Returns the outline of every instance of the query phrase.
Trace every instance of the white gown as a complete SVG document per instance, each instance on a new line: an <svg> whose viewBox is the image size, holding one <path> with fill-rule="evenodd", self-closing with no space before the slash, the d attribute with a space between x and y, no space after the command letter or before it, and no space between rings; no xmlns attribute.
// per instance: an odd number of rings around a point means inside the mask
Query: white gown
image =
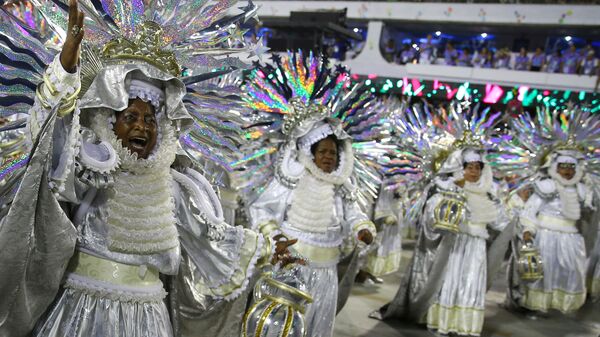
<svg viewBox="0 0 600 337"><path fill-rule="evenodd" d="M305 169L296 186L285 185L275 178L263 193L249 208L249 212L253 226L265 234L272 235L283 232L288 238L299 239L291 248L308 260L308 265L301 267L308 291L312 295L314 302L308 306L305 314L306 326L306 336L319 337L332 337L333 333L338 293L338 282L337 265L343 253L344 242L355 237L360 230L368 229L375 234L374 225L361 210L352 196L352 189L348 184L336 185L328 182L328 176L337 174L335 172L329 175L322 173L315 176ZM341 160L340 168L352 164L352 158L346 157L347 161ZM312 172L318 170L314 164L306 163L303 165L311 165ZM346 146L346 153L351 153L350 148Z"/></svg>
<svg viewBox="0 0 600 337"><path fill-rule="evenodd" d="M586 252L584 239L576 226L578 219L568 218L563 210L561 201L556 186L556 182L552 179L548 178L537 181L534 186L534 191L524 207L520 221L525 230L535 233L534 243L539 250L544 266L544 278L525 285L525 290L521 305L528 309L545 312L551 309L558 310L564 313L572 312L578 309L584 304L586 295L585 277L586 267ZM583 200L588 192L584 184L579 183L575 186L564 186L565 190L575 197L575 207L581 207L578 199Z"/></svg>
<svg viewBox="0 0 600 337"><path fill-rule="evenodd" d="M588 260L588 269L587 279L588 295L594 302L600 301L600 230L599 230L596 242L593 250Z"/></svg>
<svg viewBox="0 0 600 337"><path fill-rule="evenodd" d="M11 208L11 213L1 219L0 241L5 248L0 259L0 266L27 266L26 270L15 268L2 276L0 335L32 336L71 337L167 337L175 335L171 321L185 322L177 314L184 301L188 309L202 311L218 301L233 299L245 290L260 258L269 256L270 248L257 232L225 225L221 206L210 184L196 171L189 169L172 170L178 140L167 116L158 117L159 135L156 148L147 160L139 160L122 147L108 123L114 111L108 109L82 106L82 97L74 114L47 120L51 131L40 127L56 102L46 102L50 108L38 100L32 109L29 127L33 140L38 133L41 137ZM57 88L77 87L78 74L67 74L56 57L47 71ZM157 74L158 70L140 65L118 65L111 68L111 84L125 77L125 68ZM195 294L193 298L179 298L162 283L163 278L181 283L180 291ZM106 101L90 89L91 101ZM101 91L114 99L117 94ZM84 125L83 116L89 117Z"/></svg>
<svg viewBox="0 0 600 337"><path fill-rule="evenodd" d="M441 333L455 333L462 335L479 336L482 330L485 313L485 298L487 283L487 261L486 240L489 236L487 226L499 231L503 230L508 223L504 208L497 197L497 186L493 185L486 191L471 192L465 187L464 194L467 200L468 211L466 221L460 225L460 232L456 235L443 276L443 281L436 299L427 312L426 321L428 328L436 330ZM427 226L433 225L433 210L442 198L435 196L427 204L425 209ZM492 206L496 211L493 217L485 214ZM473 185L483 185L479 183Z"/></svg>
<svg viewBox="0 0 600 337"><path fill-rule="evenodd" d="M380 193L376 202L375 210L373 218L375 223L379 223L381 229L378 234L375 244L375 248L368 256L365 269L373 275L380 276L396 272L400 267L402 248L402 239L401 232L404 212L401 202L394 198L394 191L383 189ZM394 221L390 223L385 222L389 219Z"/></svg>

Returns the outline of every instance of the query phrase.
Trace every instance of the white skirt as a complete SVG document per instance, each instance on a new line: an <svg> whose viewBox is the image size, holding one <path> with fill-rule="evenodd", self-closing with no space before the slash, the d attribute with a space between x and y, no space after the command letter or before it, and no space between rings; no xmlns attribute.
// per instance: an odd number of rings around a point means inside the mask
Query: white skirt
<svg viewBox="0 0 600 337"><path fill-rule="evenodd" d="M313 298L313 303L308 305L305 314L306 337L333 337L334 323L337 308L338 286L337 266L330 267L316 268L312 268L308 266L301 266L301 273L306 283L307 290Z"/></svg>
<svg viewBox="0 0 600 337"><path fill-rule="evenodd" d="M567 233L545 229L539 229L535 239L536 246L539 250L543 263L544 275L542 279L525 285L525 292L522 303L525 308L545 312L551 309L559 310L564 313L572 312L578 309L584 304L586 295L585 278L586 266L585 245L583 237L577 233Z"/></svg>
<svg viewBox="0 0 600 337"><path fill-rule="evenodd" d="M62 290L52 308L38 324L33 335L37 337L173 337L169 314L164 301L158 298L164 296L164 292L157 292L154 300L142 300L130 298L120 300L112 296L103 296L90 290L86 290L70 288L66 288Z"/></svg>
<svg viewBox="0 0 600 337"><path fill-rule="evenodd" d="M429 309L427 315L427 327L444 334L455 333L462 335L479 336L482 330L484 318L487 268L486 241L482 238L472 236L464 234L458 234L451 251L443 278L443 282L436 301Z"/></svg>
<svg viewBox="0 0 600 337"><path fill-rule="evenodd" d="M383 224L383 230L377 234L376 243L377 243L376 248L368 256L365 270L376 276L380 276L396 272L400 267L402 250L401 239L401 229L398 224L388 225Z"/></svg>

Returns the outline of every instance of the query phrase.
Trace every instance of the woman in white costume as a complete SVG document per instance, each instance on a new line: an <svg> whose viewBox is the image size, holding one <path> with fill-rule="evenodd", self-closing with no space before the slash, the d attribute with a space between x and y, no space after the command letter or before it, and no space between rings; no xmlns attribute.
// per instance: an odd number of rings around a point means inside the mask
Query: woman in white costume
<svg viewBox="0 0 600 337"><path fill-rule="evenodd" d="M105 337L159 337L180 336L188 320L199 319L217 304L235 299L246 290L258 266L269 261L275 244L258 233L226 224L217 196L205 178L185 163L191 160L178 155L179 139L200 132L200 120L192 130L194 104L184 104L186 86L180 77L182 72L176 56L182 56L165 44L163 27L145 17L161 18L152 2L135 7L129 2L112 2L103 9L96 9L70 0L67 35L61 53L52 58L39 49L41 59L52 60L39 79L44 79L37 89L27 128L32 153L16 194L6 206L0 225L0 243L4 249L0 259L0 336ZM180 10L194 8L202 23L191 16L184 19L191 31L218 21L219 13L227 8L203 8L180 1ZM99 26L109 29L102 38L91 39L85 59L80 60L84 15L78 8L83 9L99 35ZM165 22L165 30L187 35L190 31L181 29L180 22ZM59 7L40 7L55 18L65 14ZM179 45L186 45L186 39L172 35ZM217 145L207 141L200 145L215 149ZM279 255L284 251L282 244L277 244ZM42 46L29 40L26 46ZM180 16L165 10L171 18ZM189 85L200 78L186 80ZM103 43L100 51L94 43ZM186 100L193 101L195 96L189 95ZM122 21L124 13L130 20Z"/></svg>
<svg viewBox="0 0 600 337"><path fill-rule="evenodd" d="M402 248L402 239L401 232L404 215L404 210L401 195L405 188L402 184L398 187L387 187L384 183L377 198L373 217L374 223L379 226L380 230L378 232L377 239L375 243L375 249L368 255L366 263L365 270L372 277L373 281L381 282L380 276L386 275L396 272L400 267Z"/></svg>
<svg viewBox="0 0 600 337"><path fill-rule="evenodd" d="M598 233L595 245L593 250L588 260L588 266L586 278L587 282L588 293L588 297L591 301L596 302L600 301L600 233Z"/></svg>
<svg viewBox="0 0 600 337"><path fill-rule="evenodd" d="M359 108L367 96L355 91L338 91L349 78L345 72L331 72L320 57L291 53L285 57L275 59L277 68L263 67L255 71L246 85L246 90L259 113L272 114L270 118L283 114L283 121L278 125L285 136L286 142L280 149L279 158L274 164L275 177L266 187L263 193L249 207L249 214L254 227L266 235L274 236L280 234L297 240L295 251L307 260L307 264L300 267L309 292L315 301L308 306L305 316L307 336L320 337L332 337L338 301L338 274L337 265L342 255L343 242L349 241L353 247L359 241L370 244L375 234L374 225L360 209L357 202L356 191L350 179L355 169L355 157L350 136L344 130L341 118L355 113L352 108Z"/></svg>
<svg viewBox="0 0 600 337"><path fill-rule="evenodd" d="M547 168L547 176L539 178L534 184L534 192L524 207L520 220L523 227L523 240L528 241L533 240L540 253L544 266L544 278L525 285L521 305L527 309L544 312L552 309L567 313L575 311L585 303L586 293L586 249L584 239L577 227L577 222L581 219L584 207L592 208L593 192L582 180L585 173L582 162L583 156L577 151L564 149L553 151L549 160L550 164Z"/></svg>
<svg viewBox="0 0 600 337"><path fill-rule="evenodd" d="M600 144L600 137L597 131L600 124L600 117L586 110L572 108L565 110L538 109L535 115L525 114L511 120L511 141L502 144L507 162L519 175L532 181L532 194L525 204L519 216L519 240L532 243L539 252L543 266L543 278L523 282L515 271L508 277L514 281L509 284L509 299L515 306L538 312L557 310L564 313L574 312L584 304L586 297L586 283L587 259L596 241L598 225L598 192L592 181L597 178L598 172L597 149Z"/></svg>
<svg viewBox="0 0 600 337"><path fill-rule="evenodd" d="M498 196L498 187L493 181L492 172L489 164L484 164L481 154L474 150L468 149L463 152L464 179L455 181L436 182L440 193L433 194L425 207L423 225L435 233L436 220L434 215L443 199L443 191L450 191L461 194L466 202L466 216L461 222L444 271L441 276L443 280L437 298L428 310L426 321L428 328L443 334L454 333L461 335L479 336L482 330L485 310L485 295L487 288L487 264L486 240L490 237L486 226L501 232L508 223L504 208Z"/></svg>
<svg viewBox="0 0 600 337"><path fill-rule="evenodd" d="M412 125L411 129L416 129L413 120L424 120L422 131L406 150L415 153L422 152L422 158L415 167L423 167L421 163L429 161L429 165L424 167L433 171L427 174L433 178L411 211L417 214L419 232L414 255L408 274L403 281L397 294L391 303L370 315L374 318L385 319L393 317L407 318L427 325L428 329L442 335L451 334L479 336L482 330L485 312L485 294L499 266L508 242L510 229L504 206L498 193L498 185L493 182L492 168L485 158L486 152L480 139L485 139L485 130L474 116L460 111L460 106L452 108L448 117L440 116L445 126L436 134L427 128L427 120L432 120L427 111L420 114L418 118L405 117L399 121L399 126ZM489 229L502 232L488 248L487 242L491 237ZM462 136L447 139L450 129ZM411 113L419 113L419 108Z"/></svg>

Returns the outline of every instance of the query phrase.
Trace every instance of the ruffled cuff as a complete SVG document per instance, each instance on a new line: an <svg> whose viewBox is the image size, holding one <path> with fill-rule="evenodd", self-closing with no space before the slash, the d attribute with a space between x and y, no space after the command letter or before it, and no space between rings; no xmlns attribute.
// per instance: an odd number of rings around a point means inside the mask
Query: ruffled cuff
<svg viewBox="0 0 600 337"><path fill-rule="evenodd" d="M43 81L38 88L37 93L38 98L43 107L49 109L60 104L59 112L59 116L64 116L72 112L75 108L77 96L81 87L80 74L80 68L78 67L76 73L70 73L64 70L60 62L60 53L55 56L53 61L49 66L43 76Z"/></svg>
<svg viewBox="0 0 600 337"><path fill-rule="evenodd" d="M258 231L266 237L271 237L271 238L279 234L281 234L281 230L279 228L278 224L273 220L265 222L264 222L258 225L257 227Z"/></svg>
<svg viewBox="0 0 600 337"><path fill-rule="evenodd" d="M217 286L210 286L202 281L195 284L196 290L204 294L208 294L217 299L222 299L228 301L233 300L245 291L250 283L250 279L254 276L255 270L257 268L259 260L265 253L263 247L265 244L263 236L250 230L243 229L243 242L238 253L239 259L236 267L232 275L228 278L228 282L224 282Z"/></svg>

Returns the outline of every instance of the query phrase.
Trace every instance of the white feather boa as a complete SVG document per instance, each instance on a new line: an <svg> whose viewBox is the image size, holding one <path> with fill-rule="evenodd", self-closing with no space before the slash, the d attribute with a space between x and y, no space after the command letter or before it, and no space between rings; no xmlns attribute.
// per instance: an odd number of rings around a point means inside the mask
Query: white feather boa
<svg viewBox="0 0 600 337"><path fill-rule="evenodd" d="M492 193L493 182L492 171L490 166L486 164L483 169L480 179L475 183L465 182L464 190L467 198L467 202L470 213L469 221L473 223L483 223L487 224L497 221L498 213L496 206L493 201L489 198L488 193Z"/></svg>

